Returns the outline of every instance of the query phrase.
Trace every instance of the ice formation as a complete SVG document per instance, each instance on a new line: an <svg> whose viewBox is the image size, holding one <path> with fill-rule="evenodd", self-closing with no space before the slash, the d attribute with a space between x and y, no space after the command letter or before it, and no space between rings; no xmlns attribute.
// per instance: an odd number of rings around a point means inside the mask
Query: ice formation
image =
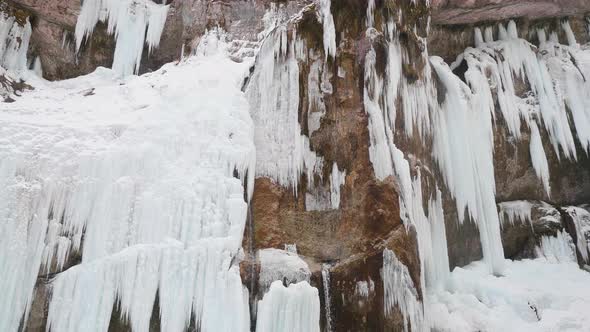
<svg viewBox="0 0 590 332"><path fill-rule="evenodd" d="M580 207L571 206L564 209L571 219L574 225L576 234L576 247L582 258L584 264L590 263L590 251L589 240L586 235L586 234L590 233L590 212Z"/></svg>
<svg viewBox="0 0 590 332"><path fill-rule="evenodd" d="M267 290L275 280L283 281L289 284L297 283L301 281L310 281L311 273L307 263L300 258L297 254L292 252L278 249L269 248L258 251L258 253L261 266L260 269L259 284L263 292Z"/></svg>
<svg viewBox="0 0 590 332"><path fill-rule="evenodd" d="M332 171L330 178L330 189L331 205L332 209L338 209L340 205L340 192L341 188L345 183L346 171L339 171L338 165L334 161Z"/></svg>
<svg viewBox="0 0 590 332"><path fill-rule="evenodd" d="M319 0L319 10L320 20L323 25L323 38L324 52L326 60L330 57L334 58L336 55L336 33L334 24L334 20L331 11L331 0Z"/></svg>
<svg viewBox="0 0 590 332"><path fill-rule="evenodd" d="M296 193L300 178L303 173L307 174L308 186L312 186L315 174L320 170L323 164L323 159L315 154L310 148L309 138L303 134L298 118L299 112L299 68L298 59L307 59L307 50L297 37L296 30L289 36L286 23L283 22L268 36L261 47L256 63L256 67L246 91L250 104L251 115L255 125L255 143L257 148L256 161L256 172L258 176L265 176L274 180L282 186L289 187Z"/></svg>
<svg viewBox="0 0 590 332"><path fill-rule="evenodd" d="M14 73L27 69L27 58L26 58L29 42L32 32L28 17L24 23L19 23L16 18L0 11L0 67L5 69Z"/></svg>
<svg viewBox="0 0 590 332"><path fill-rule="evenodd" d="M395 306L398 306L404 318L404 331L409 331L409 325L415 331L420 331L424 330L424 325L423 306L418 297L417 291L406 266L400 262L393 251L385 249L383 253L383 264L382 273L385 301L384 306L385 314L388 315L393 311Z"/></svg>
<svg viewBox="0 0 590 332"><path fill-rule="evenodd" d="M522 223L530 223L532 228L532 221L531 214L533 206L533 203L526 201L510 201L498 204L499 210L499 214L502 227L506 224L513 225L517 222Z"/></svg>
<svg viewBox="0 0 590 332"><path fill-rule="evenodd" d="M22 315L27 315L35 282L41 269L58 274L51 282L53 293L50 299L48 323L50 331L106 331L115 302L119 304L120 313L134 331L147 331L157 293L162 329L168 331L183 331L190 321L202 331L245 331L249 329L248 305L237 264L247 212L246 196L252 195L254 162L253 125L249 116L247 99L240 88L251 61L236 63L228 59L222 42L217 52L191 58L178 65L170 64L151 74L118 81L113 71L101 69L90 75L55 83L29 79L36 88L9 104L3 104L0 116L2 141L0 145L0 208L4 213L0 242L0 267L4 274L0 284L0 331L17 331ZM81 263L62 272L73 252L82 255ZM230 317L218 318L226 309L234 312Z"/></svg>
<svg viewBox="0 0 590 332"><path fill-rule="evenodd" d="M283 286L282 281L274 281L270 288L262 300L258 302L258 311L256 325L256 332L273 332L277 331L286 332L298 332L303 331L316 332L320 331L319 320L320 322L320 304L318 290L305 281L295 284L291 284L287 287Z"/></svg>
<svg viewBox="0 0 590 332"><path fill-rule="evenodd" d="M568 233L564 231L558 231L556 236L542 236L540 245L536 247L535 250L538 258L545 258L550 261L557 262L576 262L575 247L573 241Z"/></svg>
<svg viewBox="0 0 590 332"><path fill-rule="evenodd" d="M116 37L116 45L112 68L118 74L124 76L138 73L145 43L148 45L149 52L158 47L168 13L168 5L157 4L150 0L84 0L78 19L75 32L76 40L76 49L80 51L83 41L91 36L97 23L101 21L108 24L108 33Z"/></svg>

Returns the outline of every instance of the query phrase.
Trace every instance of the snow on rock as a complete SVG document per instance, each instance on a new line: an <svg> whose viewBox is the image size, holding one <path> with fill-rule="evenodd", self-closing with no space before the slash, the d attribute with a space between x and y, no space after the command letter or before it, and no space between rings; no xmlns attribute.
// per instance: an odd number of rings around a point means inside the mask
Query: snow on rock
<svg viewBox="0 0 590 332"><path fill-rule="evenodd" d="M462 268L457 267L451 274L449 291L429 295L425 301L433 330L448 332L496 331L585 331L590 325L590 318L587 314L590 309L590 274L578 268L577 263L570 261L549 262L544 258L532 260L514 261L507 260L505 264L506 268L502 277L491 276L483 262L476 262Z"/></svg>
<svg viewBox="0 0 590 332"><path fill-rule="evenodd" d="M89 75L60 82L48 82L32 78L28 81L36 90L26 92L13 103L3 105L0 112L0 204L4 217L0 230L0 293L0 331L17 331L22 314L26 317L37 276L44 264L57 260L57 273L68 258L68 253L80 252L82 263L58 274L52 282L48 322L50 331L106 331L114 303L120 303L121 313L130 323L134 331L147 331L156 293L159 301L162 329L168 331L183 331L191 320L204 331L249 331L247 303L237 265L247 213L244 191L250 198L254 179L254 134L246 97L240 88L252 60L236 63L230 60L221 41L217 52L190 58L178 65L170 64L151 74L118 79L115 72L102 68ZM219 314L230 309L234 314L221 319Z"/></svg>
<svg viewBox="0 0 590 332"><path fill-rule="evenodd" d="M255 142L257 150L256 159L256 176L269 177L282 186L289 187L296 193L300 178L303 173L307 174L308 188L313 186L314 175L322 169L323 159L310 149L309 138L302 134L302 130L299 120L299 59L307 59L307 49L298 38L294 28L290 36L285 22L276 27L263 43L257 59L255 69L246 91L250 104L251 115L255 125Z"/></svg>
<svg viewBox="0 0 590 332"><path fill-rule="evenodd" d="M274 281L265 295L263 299L258 302L258 310L256 324L256 332L273 332L277 331L286 332L298 332L302 331L315 332L320 332L320 303L318 290L314 287L310 286L306 280L295 284L291 284L287 287L283 286L282 281Z"/></svg>
<svg viewBox="0 0 590 332"><path fill-rule="evenodd" d="M400 262L393 251L385 249L383 253L383 267L381 272L384 286L384 309L386 315L390 315L396 306L399 307L404 319L404 331L409 331L409 325L415 331L420 331L424 330L424 316L423 305L418 299L418 295L417 291L406 266Z"/></svg>
<svg viewBox="0 0 590 332"><path fill-rule="evenodd" d="M150 0L84 0L78 19L75 32L76 40L76 47L79 52L84 40L91 36L96 25L100 21L108 24L108 33L116 37L116 45L112 69L120 75L124 76L139 72L140 63L143 52L144 44L147 43L150 53L153 48L158 47L167 17L169 6L155 3Z"/></svg>
<svg viewBox="0 0 590 332"><path fill-rule="evenodd" d="M289 284L293 284L302 281L310 282L311 273L307 263L300 258L296 253L278 249L269 248L267 249L263 249L258 252L261 266L259 279L259 283L263 293L265 291L270 287L273 282L278 280Z"/></svg>
<svg viewBox="0 0 590 332"><path fill-rule="evenodd" d="M27 69L27 59L26 57L29 43L32 32L31 24L29 22L28 17L24 24L17 22L16 18L0 11L0 67L13 73L14 74Z"/></svg>

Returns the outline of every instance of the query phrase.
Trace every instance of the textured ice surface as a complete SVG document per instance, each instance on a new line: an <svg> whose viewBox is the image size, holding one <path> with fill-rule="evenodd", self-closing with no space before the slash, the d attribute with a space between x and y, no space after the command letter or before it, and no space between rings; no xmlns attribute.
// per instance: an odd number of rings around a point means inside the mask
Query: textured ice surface
<svg viewBox="0 0 590 332"><path fill-rule="evenodd" d="M299 257L296 252L277 249L269 248L258 251L261 266L259 278L259 283L263 292L267 290L275 280L286 281L287 284L296 283L302 281L310 282L311 273L309 269L308 264Z"/></svg>
<svg viewBox="0 0 590 332"><path fill-rule="evenodd" d="M27 18L25 23L21 25L15 18L3 12L0 12L0 67L5 69L14 73L27 69L27 60L26 56L30 38L32 31L28 18Z"/></svg>

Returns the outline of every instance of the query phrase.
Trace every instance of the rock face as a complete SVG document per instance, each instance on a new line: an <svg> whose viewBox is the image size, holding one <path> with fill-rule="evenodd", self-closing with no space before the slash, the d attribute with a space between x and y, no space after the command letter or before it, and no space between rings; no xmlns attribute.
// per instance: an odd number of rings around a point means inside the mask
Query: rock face
<svg viewBox="0 0 590 332"><path fill-rule="evenodd" d="M535 43L537 27L556 29L562 17L569 16L573 32L580 42L590 40L584 14L590 10L590 3L584 0L554 1L433 0L432 8L407 1L376 1L375 29L367 29L367 0L335 0L331 2L337 58L327 54L323 17L318 13L320 4L309 1L222 1L176 0L172 2L160 46L150 54L145 50L140 72L149 72L194 51L206 30L220 27L226 32L239 61L239 51L253 52L261 47L259 34L273 25L262 19L270 12L289 18L300 12L300 18L288 22L286 45L303 45L306 54L297 60L298 107L296 117L303 135L308 139L310 151L323 160L316 172L302 172L293 186L283 185L269 174L257 174L243 246L247 256L241 266L242 281L249 288L251 304L265 296L258 282L261 271L258 251L271 248L282 249L295 244L297 252L310 268L310 283L321 291L321 324L324 331L399 331L404 329L405 314L398 307L387 315L383 280L384 250L391 250L407 268L419 299L424 298L424 272L416 226L408 224L403 185L394 173L381 179L376 174L372 151L371 119L366 108L367 90L367 56L372 50L377 73L385 75L388 59L387 20L398 10L405 15L392 23L391 30L397 33L404 52L400 70L404 80L412 84L433 79L439 104L443 104L446 93L440 77L428 70L428 56L440 56L448 63L454 62L466 48L474 46L474 28L492 26L498 34L497 24L513 18L518 20L520 36ZM530 129L523 124L523 135L517 140L510 133L505 122L498 116L493 127L493 156L496 198L502 224L502 241L505 257L512 259L535 258L543 236L555 236L558 232L567 231L577 245L580 265L585 265L575 222L565 207L590 202L590 158L577 142L577 160L561 160L546 138L542 142L548 161L551 192L549 196L535 172L529 148L531 141ZM79 0L8 0L8 5L25 12L33 26L29 58L40 57L45 79L58 80L93 72L97 66L111 66L115 41L100 24L78 53L75 49L74 31L80 7ZM401 116L392 120L395 145L408 159L408 173L422 180L414 191L425 198L419 202L421 211L440 189L450 268L466 265L483 257L478 227L465 211L459 211L432 151L434 143L421 135L408 135L401 110L409 112L401 95L394 102ZM40 276L27 327L30 331L44 331L47 317L48 286ZM0 93L5 99L26 87L0 74ZM130 327L114 317L110 327L114 331L125 331ZM521 81L517 89L524 94L532 87ZM335 197L333 176L342 175ZM257 65L252 68L251 79L264 68ZM77 264L80 257L71 257L68 267ZM559 30L559 39L565 44L566 32ZM453 70L460 76L462 59ZM151 328L158 329L157 319L152 319ZM434 19L430 28L427 18L430 13ZM550 135L541 127L541 137ZM254 82L243 85L246 92ZM496 113L500 113L496 95Z"/></svg>

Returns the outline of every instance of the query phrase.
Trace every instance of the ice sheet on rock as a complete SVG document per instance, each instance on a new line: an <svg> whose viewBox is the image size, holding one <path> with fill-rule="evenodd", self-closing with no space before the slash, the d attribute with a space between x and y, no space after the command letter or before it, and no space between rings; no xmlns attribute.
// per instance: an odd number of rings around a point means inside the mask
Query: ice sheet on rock
<svg viewBox="0 0 590 332"><path fill-rule="evenodd" d="M258 311L256 325L256 332L273 332L277 331L286 332L298 332L303 331L316 332L320 332L320 304L318 290L314 287L310 286L307 281L303 281L296 284L291 284L287 287L283 286L282 281L274 281L262 300L258 302Z"/></svg>
<svg viewBox="0 0 590 332"><path fill-rule="evenodd" d="M583 331L590 325L590 317L586 314L590 308L590 287L590 274L578 268L577 263L569 261L551 262L544 258L532 260L514 261L507 260L503 278L490 275L484 263L476 262L462 268L455 268L451 275L449 291L430 295L425 301L434 330L460 332L483 331L522 331L526 332L547 331Z"/></svg>
<svg viewBox="0 0 590 332"><path fill-rule="evenodd" d="M256 62L256 66L246 91L250 104L251 115L255 125L255 142L257 150L256 161L256 176L269 177L284 187L292 187L295 194L302 174L306 173L308 181L308 187L312 187L314 176L322 168L323 159L310 149L309 138L302 134L302 130L299 120L299 59L307 59L307 50L303 43L297 37L295 28L290 36L284 23L275 28L262 45Z"/></svg>
<svg viewBox="0 0 590 332"><path fill-rule="evenodd" d="M82 4L75 31L76 41L76 49L79 51L84 41L91 36L98 21L108 23L108 33L115 36L116 46L112 68L118 74L124 76L138 73L144 46L147 43L150 52L159 45L160 40L166 20L169 6L158 4L150 0L85 0Z"/></svg>
<svg viewBox="0 0 590 332"><path fill-rule="evenodd" d="M418 295L417 291L406 266L400 262L393 251L385 249L383 253L383 267L381 273L384 286L384 309L386 315L390 315L396 306L400 309L404 320L404 331L409 331L409 325L415 331L421 331L425 328L424 324L423 307L422 303L418 299Z"/></svg>
<svg viewBox="0 0 590 332"><path fill-rule="evenodd" d="M149 322L153 297L158 291L162 322L168 331L182 331L194 316L202 331L248 331L249 319L240 313L225 318L221 327L216 310L222 305L245 314L242 285L235 267L245 225L247 206L243 196L251 196L254 178L253 124L249 116L247 99L240 88L250 63L237 63L230 61L221 42L218 52L190 58L178 65L170 64L151 74L118 80L114 71L101 68L89 75L61 82L47 82L30 77L29 82L36 90L26 92L13 103L3 105L0 118L0 210L5 211L0 231L0 290L4 295L0 300L0 331L16 331L21 318L26 312L37 276L45 264L55 262L56 270L65 265L69 253L80 252L82 263L58 275L53 283L49 321L52 331L100 331L108 325L111 308L118 300L134 331L143 331ZM227 294L214 300L210 294Z"/></svg>
<svg viewBox="0 0 590 332"><path fill-rule="evenodd" d="M542 236L540 245L534 249L538 258L545 258L549 261L554 262L576 262L575 247L572 239L566 231L558 231L556 236Z"/></svg>
<svg viewBox="0 0 590 332"><path fill-rule="evenodd" d="M23 24L17 22L16 18L0 11L0 67L14 74L27 69L27 59L26 57L29 43L32 32L31 25L28 18L26 20Z"/></svg>
<svg viewBox="0 0 590 332"><path fill-rule="evenodd" d="M590 234L590 213L586 209L579 207L571 206L564 209L569 216L574 224L576 233L576 247L578 251L582 257L584 265L590 263L589 256L590 258L590 240L587 234Z"/></svg>
<svg viewBox="0 0 590 332"><path fill-rule="evenodd" d="M260 271L259 282L262 292L268 290L272 283L278 280L282 282L284 281L288 284L294 284L303 281L310 282L311 273L307 263L300 258L296 253L278 249L269 248L267 249L263 249L258 252L261 266Z"/></svg>
<svg viewBox="0 0 590 332"><path fill-rule="evenodd" d="M346 175L346 171L340 171L336 162L333 162L332 172L330 176L330 191L331 205L332 209L339 209L340 205L341 185L342 187L345 183Z"/></svg>

